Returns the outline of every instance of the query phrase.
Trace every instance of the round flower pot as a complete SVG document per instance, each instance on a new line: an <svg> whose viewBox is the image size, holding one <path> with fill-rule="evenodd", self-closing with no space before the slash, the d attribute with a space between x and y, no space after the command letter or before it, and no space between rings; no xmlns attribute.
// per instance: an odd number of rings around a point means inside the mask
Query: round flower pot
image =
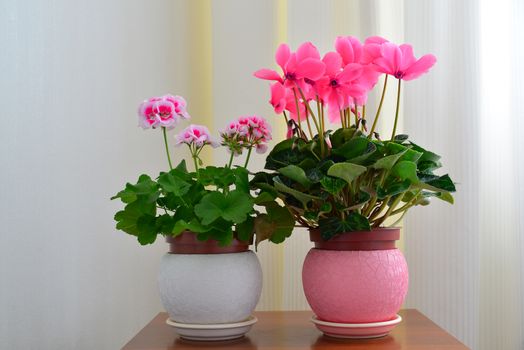
<svg viewBox="0 0 524 350"><path fill-rule="evenodd" d="M249 244L234 239L231 245L226 247L220 247L215 240L198 241L195 234L187 231L176 237L166 237L167 241L170 245L169 253L165 254L161 260L158 281L162 304L167 312L171 323L197 325L201 332L202 337L193 339L202 340L221 340L229 338L209 339L205 337L207 328L212 329L216 333L216 324L233 324L248 321L257 304L260 297L262 286L262 271L258 258L249 248ZM243 336L243 332L235 336Z"/></svg>
<svg viewBox="0 0 524 350"><path fill-rule="evenodd" d="M302 276L305 295L318 320L340 324L375 324L398 319L396 314L402 305L408 289L408 270L404 256L395 246L395 241L399 239L400 233L400 228L378 228L371 231L348 232L337 236L327 241L322 240L319 229L311 229L310 234L310 240L316 244L308 253L305 259ZM359 337L354 332L352 337ZM379 336L386 334L375 334Z"/></svg>

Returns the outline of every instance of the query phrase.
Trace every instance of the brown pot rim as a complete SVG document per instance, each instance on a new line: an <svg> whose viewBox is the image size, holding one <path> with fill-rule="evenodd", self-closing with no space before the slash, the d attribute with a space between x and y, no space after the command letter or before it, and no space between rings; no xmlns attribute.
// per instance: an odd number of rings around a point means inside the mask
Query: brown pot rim
<svg viewBox="0 0 524 350"><path fill-rule="evenodd" d="M246 242L238 240L236 236L233 239L230 245L226 246L220 246L218 241L212 239L204 241L197 240L197 234L190 231L185 231L176 237L170 236L166 236L166 241L169 245L169 253L174 254L220 254L244 252L249 250L249 246L253 242Z"/></svg>
<svg viewBox="0 0 524 350"><path fill-rule="evenodd" d="M321 236L321 232L319 228L310 228L310 239L314 244L317 249L344 251L354 251L363 250L367 251L372 250L383 250L396 249L395 243L400 237L400 227L381 227L379 228L375 228L369 231L361 231L345 232L334 237L327 241L323 240Z"/></svg>

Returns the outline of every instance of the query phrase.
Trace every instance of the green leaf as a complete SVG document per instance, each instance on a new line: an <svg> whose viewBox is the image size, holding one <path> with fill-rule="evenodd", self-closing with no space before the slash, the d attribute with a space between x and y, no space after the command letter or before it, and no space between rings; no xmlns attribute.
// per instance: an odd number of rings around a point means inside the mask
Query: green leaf
<svg viewBox="0 0 524 350"><path fill-rule="evenodd" d="M337 217L332 217L319 220L319 226L321 231L321 235L324 240L328 240L337 235L342 233L356 231L367 231L371 230L368 219L362 215L355 212L351 212L346 218L347 219L343 220Z"/></svg>
<svg viewBox="0 0 524 350"><path fill-rule="evenodd" d="M292 180L300 184L306 188L307 190L312 184L312 183L307 177L305 171L301 168L292 164L285 167L278 169L278 172Z"/></svg>
<svg viewBox="0 0 524 350"><path fill-rule="evenodd" d="M409 161L400 161L392 168L391 173L402 180L408 180L412 183L417 183L419 180L417 174L417 167L416 163Z"/></svg>
<svg viewBox="0 0 524 350"><path fill-rule="evenodd" d="M384 189L379 187L377 190L377 193L378 199L383 199L388 196L394 196L407 191L410 188L411 184L410 180L403 180L405 181L395 182L389 185Z"/></svg>
<svg viewBox="0 0 524 350"><path fill-rule="evenodd" d="M236 225L236 231L238 239L245 242L250 242L254 232L254 218L250 216L248 216L245 221Z"/></svg>
<svg viewBox="0 0 524 350"><path fill-rule="evenodd" d="M148 175L142 174L139 178L136 184L127 183L125 189L121 191L111 198L111 200L119 198L125 203L131 203L135 201L139 198L148 202L153 202L157 199L159 194L157 190L158 186Z"/></svg>
<svg viewBox="0 0 524 350"><path fill-rule="evenodd" d="M375 169L383 169L390 170L404 154L407 150L404 150L400 152L392 155L386 156L377 160L372 166Z"/></svg>
<svg viewBox="0 0 524 350"><path fill-rule="evenodd" d="M332 151L333 154L344 157L348 160L361 156L368 152L368 145L372 142L368 138L364 137L357 137L348 141L338 148L334 148Z"/></svg>
<svg viewBox="0 0 524 350"><path fill-rule="evenodd" d="M266 159L265 168L269 170L276 170L285 166L292 164L298 164L308 158L312 158L313 157L310 152L307 148L307 143L303 140L295 137L290 139L285 140L277 144L269 154ZM306 147L299 146L303 143Z"/></svg>
<svg viewBox="0 0 524 350"><path fill-rule="evenodd" d="M253 210L253 201L249 194L243 192L238 190L234 190L225 195L220 192L213 192L209 193L203 197L199 204L196 205L194 209L197 216L200 218L203 225L208 225L220 217L221 217L225 220L237 223L243 222L246 218L247 214Z"/></svg>
<svg viewBox="0 0 524 350"><path fill-rule="evenodd" d="M238 167L233 170L236 178L235 181L235 187L237 190L241 190L242 192L249 193L249 183L248 172L245 168L241 167Z"/></svg>
<svg viewBox="0 0 524 350"><path fill-rule="evenodd" d="M186 220L182 219L176 221L171 231L171 233L175 236L176 236L185 231L189 231L197 233L201 233L209 231L211 228L207 226L205 226L200 223L195 219L190 220L192 221L187 222Z"/></svg>
<svg viewBox="0 0 524 350"><path fill-rule="evenodd" d="M199 170L199 182L205 186L210 185L214 185L220 188L225 188L235 183L237 177L235 171L226 167L208 166ZM242 170L238 170L238 174L239 176Z"/></svg>
<svg viewBox="0 0 524 350"><path fill-rule="evenodd" d="M338 149L340 147L349 140L353 138L353 137L357 131L355 127L350 127L352 128L340 128L336 130L330 138L332 145L334 149Z"/></svg>
<svg viewBox="0 0 524 350"><path fill-rule="evenodd" d="M343 163L337 163L330 167L327 174L334 177L340 178L344 180L348 183L351 184L353 180L366 171L366 167L359 165L345 162Z"/></svg>
<svg viewBox="0 0 524 350"><path fill-rule="evenodd" d="M159 184L165 192L172 193L177 197L181 197L186 194L189 190L192 185L185 181L181 178L177 176L176 171L170 171L172 172L164 173L158 177L158 182Z"/></svg>
<svg viewBox="0 0 524 350"><path fill-rule="evenodd" d="M275 187L278 191L289 194L301 202L304 208L307 208L307 203L312 200L321 200L321 198L304 193L291 188L285 185L285 184L281 182L283 181L277 176L273 178Z"/></svg>
<svg viewBox="0 0 524 350"><path fill-rule="evenodd" d="M158 232L159 232L157 228L156 221L156 217L152 215L144 215L137 219L138 236L138 240L140 244L144 245L148 244L152 244L156 239Z"/></svg>
<svg viewBox="0 0 524 350"><path fill-rule="evenodd" d="M267 214L263 214L259 215L255 218L256 246L262 241L268 239L274 243L280 243L290 236L293 230L295 224L295 220L288 210L284 207L282 207L275 203L272 203L266 206Z"/></svg>
<svg viewBox="0 0 524 350"><path fill-rule="evenodd" d="M155 202L150 202L145 199L141 199L128 204L127 204L123 210L116 213L114 218L116 222L117 220L116 228L132 235L138 236L141 233L137 226L137 222L139 218L145 215L154 216L156 213L156 207Z"/></svg>
<svg viewBox="0 0 524 350"><path fill-rule="evenodd" d="M359 156L349 159L348 161L355 164L361 164L361 165L377 151L377 146L372 142L367 143L367 148L363 154Z"/></svg>
<svg viewBox="0 0 524 350"><path fill-rule="evenodd" d="M423 174L419 174L420 183L418 184L419 188L431 190L437 192L445 191L448 192L455 192L456 190L455 186L448 174L439 177L431 175Z"/></svg>
<svg viewBox="0 0 524 350"><path fill-rule="evenodd" d="M404 152L404 153L400 159L401 161L405 160L406 161L411 161L416 163L421 157L423 153L419 151L411 148L413 146L407 146L403 145L393 142L388 142L386 146L386 148L391 154L395 154L400 152Z"/></svg>
<svg viewBox="0 0 524 350"><path fill-rule="evenodd" d="M254 198L254 204L259 205L268 202L272 202L277 197L270 192L262 191L258 196Z"/></svg>
<svg viewBox="0 0 524 350"><path fill-rule="evenodd" d="M186 173L188 172L187 169L186 162L184 158L183 161L182 159L178 165L177 165L175 169L178 171Z"/></svg>
<svg viewBox="0 0 524 350"><path fill-rule="evenodd" d="M337 195L347 184L343 179L335 178L327 176L325 176L320 182L322 186L322 188L328 192L333 195Z"/></svg>

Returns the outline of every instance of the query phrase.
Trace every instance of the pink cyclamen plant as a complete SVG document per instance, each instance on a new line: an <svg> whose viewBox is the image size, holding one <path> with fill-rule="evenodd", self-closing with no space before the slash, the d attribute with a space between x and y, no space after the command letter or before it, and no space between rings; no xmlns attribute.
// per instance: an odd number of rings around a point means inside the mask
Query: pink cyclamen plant
<svg viewBox="0 0 524 350"><path fill-rule="evenodd" d="M270 103L277 114L283 114L288 126L287 138L296 135L307 139L308 137L301 124L305 119L309 138L314 139L313 126L320 141L321 148L329 147L325 126L325 110L327 106L329 121L340 122L344 128L350 127L352 116L354 116L354 125L366 132L366 112L367 96L377 83L380 76L385 75L381 97L369 136L378 136L375 131L385 95L388 77L392 76L398 80L397 101L394 126L391 139L395 137L399 111L401 82L414 79L427 72L436 62L436 58L430 54L415 59L411 45L397 45L377 36L367 38L363 44L356 37L337 37L334 43L335 51L326 53L321 60L317 48L311 43L307 42L303 44L293 53L286 44L279 45L275 58L283 73L269 69L258 70L253 74L258 78L272 81ZM316 104L316 108L311 106Z"/></svg>

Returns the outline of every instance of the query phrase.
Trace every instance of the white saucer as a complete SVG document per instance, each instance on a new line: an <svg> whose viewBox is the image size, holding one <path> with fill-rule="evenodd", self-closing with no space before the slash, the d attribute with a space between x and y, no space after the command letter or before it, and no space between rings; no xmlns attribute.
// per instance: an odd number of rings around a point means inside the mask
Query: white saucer
<svg viewBox="0 0 524 350"><path fill-rule="evenodd" d="M394 319L382 322L366 323L339 323L324 321L319 319L314 315L311 320L316 326L320 330L326 335L331 337L351 339L357 339L376 338L386 336L402 319L400 315L396 315Z"/></svg>
<svg viewBox="0 0 524 350"><path fill-rule="evenodd" d="M168 318L165 323L175 328L176 331L182 339L197 341L220 341L236 339L244 336L258 320L255 316L252 316L245 321L237 323L217 324L193 324L181 323L173 321Z"/></svg>

